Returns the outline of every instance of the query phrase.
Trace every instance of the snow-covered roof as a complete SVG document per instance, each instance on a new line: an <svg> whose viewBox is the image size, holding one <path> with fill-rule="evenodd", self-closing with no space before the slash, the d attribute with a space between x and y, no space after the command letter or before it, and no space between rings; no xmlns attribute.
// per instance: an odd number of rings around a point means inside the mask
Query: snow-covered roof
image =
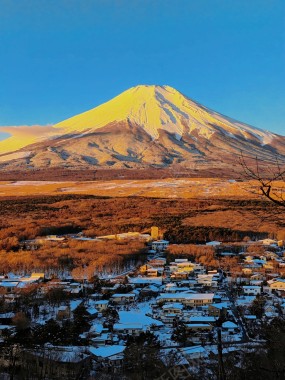
<svg viewBox="0 0 285 380"><path fill-rule="evenodd" d="M19 283L20 282L15 282L9 281L11 282L6 281L2 281L1 283L0 281L0 287L16 287Z"/></svg>
<svg viewBox="0 0 285 380"><path fill-rule="evenodd" d="M2 330L9 329L9 330L17 328L13 325L0 325L0 330Z"/></svg>
<svg viewBox="0 0 285 380"><path fill-rule="evenodd" d="M103 326L102 324L94 323L91 327L89 331L90 333L94 332L92 333L96 333L100 334L103 330Z"/></svg>
<svg viewBox="0 0 285 380"><path fill-rule="evenodd" d="M188 355L199 353L207 354L206 349L201 346L190 346L192 347L188 347L180 348L180 350L183 354Z"/></svg>
<svg viewBox="0 0 285 380"><path fill-rule="evenodd" d="M37 350L32 348L32 350L28 349L25 351L31 352L33 355L41 357L47 357L58 362L66 362L70 363L71 362L76 363L81 361L89 356L83 352L85 347L77 346L54 346L51 344L46 344Z"/></svg>
<svg viewBox="0 0 285 380"><path fill-rule="evenodd" d="M209 323L214 323L216 320L216 318L212 316L192 316L194 317L190 317L189 321L192 323L201 323L199 322L206 323L204 322Z"/></svg>
<svg viewBox="0 0 285 380"><path fill-rule="evenodd" d="M14 312L8 312L6 313L0 313L0 318L12 318L16 315L15 314Z"/></svg>
<svg viewBox="0 0 285 380"><path fill-rule="evenodd" d="M98 310L94 307L89 307L86 309L87 311L91 316L94 315L98 314Z"/></svg>
<svg viewBox="0 0 285 380"><path fill-rule="evenodd" d="M132 310L130 311L119 311L119 322L126 325L131 324L135 321L145 327L145 328L152 325L160 326L164 326L162 322L151 317L147 315L146 316L146 311L142 310Z"/></svg>
<svg viewBox="0 0 285 380"><path fill-rule="evenodd" d="M115 325L114 323L113 329L116 330L135 329L143 330L143 325L140 323L116 323Z"/></svg>
<svg viewBox="0 0 285 380"><path fill-rule="evenodd" d="M245 289L260 289L260 286L250 285L246 285L242 287Z"/></svg>
<svg viewBox="0 0 285 380"><path fill-rule="evenodd" d="M197 327L198 328L213 327L210 324L206 323L189 323L185 325L189 328Z"/></svg>
<svg viewBox="0 0 285 380"><path fill-rule="evenodd" d="M131 284L157 284L161 285L162 283L162 277L149 278L147 277L139 277L131 278L133 277L128 277L128 282Z"/></svg>
<svg viewBox="0 0 285 380"><path fill-rule="evenodd" d="M205 244L209 246L214 246L219 245L222 243L218 241L212 241Z"/></svg>
<svg viewBox="0 0 285 380"><path fill-rule="evenodd" d="M173 303L171 304L167 304L162 306L163 309L169 309L173 308L176 309L180 309L182 310L184 306L182 305L184 304L178 303Z"/></svg>
<svg viewBox="0 0 285 380"><path fill-rule="evenodd" d="M73 311L82 303L82 300L71 300L70 303L70 310Z"/></svg>
<svg viewBox="0 0 285 380"><path fill-rule="evenodd" d="M218 309L228 308L228 307L227 303L223 302L224 303L216 303L212 304L212 306Z"/></svg>
<svg viewBox="0 0 285 380"><path fill-rule="evenodd" d="M93 347L89 347L89 352L98 357L106 358L123 353L126 347L127 346L119 345L107 345L105 346L99 347L97 348Z"/></svg>
<svg viewBox="0 0 285 380"><path fill-rule="evenodd" d="M107 300L100 300L93 303L96 305L100 305L107 304L110 302Z"/></svg>
<svg viewBox="0 0 285 380"><path fill-rule="evenodd" d="M239 327L234 323L230 321L227 321L223 323L222 326L224 328L229 329L234 328L234 329Z"/></svg>
<svg viewBox="0 0 285 380"><path fill-rule="evenodd" d="M211 299L214 297L214 293L188 293L185 292L181 293L161 293L159 297L157 298L162 299L176 298L179 299L202 299Z"/></svg>
<svg viewBox="0 0 285 380"><path fill-rule="evenodd" d="M257 319L256 315L244 315L244 318L250 320L256 320Z"/></svg>

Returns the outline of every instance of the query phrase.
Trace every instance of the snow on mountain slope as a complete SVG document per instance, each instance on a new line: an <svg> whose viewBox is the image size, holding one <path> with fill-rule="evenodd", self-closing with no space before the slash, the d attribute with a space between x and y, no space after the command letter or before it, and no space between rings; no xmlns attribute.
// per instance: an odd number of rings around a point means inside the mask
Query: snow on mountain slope
<svg viewBox="0 0 285 380"><path fill-rule="evenodd" d="M9 129L12 136L8 139L0 142L1 167L6 170L17 169L57 167L74 168L106 167L121 168L176 167L177 165L186 168L218 168L225 167L230 169L236 164L240 152L272 163L278 155L285 162L285 137L247 125L213 111L188 98L170 86L141 85L129 89L111 100L93 109L65 120L51 127L41 129L21 130ZM26 152L27 154L10 154L14 152Z"/></svg>
<svg viewBox="0 0 285 380"><path fill-rule="evenodd" d="M271 140L273 134L261 130L238 122L223 116L206 108L186 97L178 91L169 86L141 85L129 89L111 100L89 111L80 114L56 124L54 128L60 128L62 132L67 133L81 132L87 129L94 131L110 123L127 120L142 127L153 139L159 138L159 129L175 134L176 138L180 140L187 126L189 133L196 129L200 132L198 134L209 139L216 130L215 125L220 126L226 132L248 138L249 134L253 137L258 138L261 142Z"/></svg>

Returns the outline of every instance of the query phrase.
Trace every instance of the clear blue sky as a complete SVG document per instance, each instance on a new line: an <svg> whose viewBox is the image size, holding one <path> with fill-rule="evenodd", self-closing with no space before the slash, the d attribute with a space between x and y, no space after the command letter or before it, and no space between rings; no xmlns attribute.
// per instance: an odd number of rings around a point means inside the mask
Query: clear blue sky
<svg viewBox="0 0 285 380"><path fill-rule="evenodd" d="M244 122L285 135L285 0L126 0L0 0L0 125L46 124L54 123L94 107L136 84L169 84L188 96L215 110Z"/></svg>

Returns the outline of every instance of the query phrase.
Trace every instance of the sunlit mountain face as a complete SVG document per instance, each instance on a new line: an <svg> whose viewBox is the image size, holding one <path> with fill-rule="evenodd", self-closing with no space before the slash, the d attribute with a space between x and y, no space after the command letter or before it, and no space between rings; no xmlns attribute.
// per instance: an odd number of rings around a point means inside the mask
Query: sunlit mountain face
<svg viewBox="0 0 285 380"><path fill-rule="evenodd" d="M0 142L0 164L3 169L48 168L52 167L81 168L146 168L150 167L165 168L171 167L196 168L219 168L224 167L230 169L235 166L242 151L245 156L256 157L267 162L274 162L278 156L281 161L285 160L285 137L247 125L213 111L192 100L170 86L141 85L129 89L111 100L95 108L48 127L6 127L1 130L12 134L9 138Z"/></svg>

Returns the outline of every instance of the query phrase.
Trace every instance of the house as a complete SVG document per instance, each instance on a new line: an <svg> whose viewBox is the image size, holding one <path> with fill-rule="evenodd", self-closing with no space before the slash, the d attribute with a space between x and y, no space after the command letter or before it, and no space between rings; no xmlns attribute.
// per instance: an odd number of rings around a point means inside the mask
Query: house
<svg viewBox="0 0 285 380"><path fill-rule="evenodd" d="M177 281L184 280L188 279L189 273L188 271L176 271L172 273L170 277L171 279L172 280Z"/></svg>
<svg viewBox="0 0 285 380"><path fill-rule="evenodd" d="M109 301L107 300L99 300L94 303L96 309L100 312L102 312L102 311L107 309L108 307Z"/></svg>
<svg viewBox="0 0 285 380"><path fill-rule="evenodd" d="M98 316L98 312L97 308L93 306L89 306L86 310L86 311L90 318L94 319L95 318Z"/></svg>
<svg viewBox="0 0 285 380"><path fill-rule="evenodd" d="M57 347L50 345L46 345L35 349L24 349L20 354L20 361L21 367L26 378L42 378L44 373L45 378L56 380L75 380L80 378L84 378L89 374L91 366L91 357L90 353L85 353L83 348L75 346L65 347Z"/></svg>
<svg viewBox="0 0 285 380"><path fill-rule="evenodd" d="M166 314L172 314L181 315L182 313L183 308L183 304L179 303L174 303L172 304L167 304L162 306L163 313Z"/></svg>
<svg viewBox="0 0 285 380"><path fill-rule="evenodd" d="M6 333L9 335L10 334L14 333L16 331L16 327L12 325L7 325L1 324L0 327L0 337L5 337Z"/></svg>
<svg viewBox="0 0 285 380"><path fill-rule="evenodd" d="M265 305L264 309L264 313L265 317L269 318L270 319L274 317L278 317L279 314L278 313L276 310L275 306L270 304L266 304L268 305Z"/></svg>
<svg viewBox="0 0 285 380"><path fill-rule="evenodd" d="M245 314L244 317L244 319L246 323L249 327L253 327L257 325L256 324L257 319L256 315L251 315Z"/></svg>
<svg viewBox="0 0 285 380"><path fill-rule="evenodd" d="M192 324L215 324L216 320L216 318L212 316L192 316L189 318L189 322Z"/></svg>
<svg viewBox="0 0 285 380"><path fill-rule="evenodd" d="M243 288L243 293L246 295L256 295L261 294L261 288L260 286L248 285L249 286L245 286L241 287Z"/></svg>
<svg viewBox="0 0 285 380"><path fill-rule="evenodd" d="M161 293L157 300L158 303L169 302L179 302L183 304L184 305L195 307L206 305L213 303L214 294L212 293L189 293L183 292L185 293Z"/></svg>
<svg viewBox="0 0 285 380"><path fill-rule="evenodd" d="M278 278L278 279L270 281L268 281L269 286L271 290L285 291L285 279Z"/></svg>
<svg viewBox="0 0 285 380"><path fill-rule="evenodd" d="M114 294L111 296L111 300L115 303L121 304L134 302L136 297L136 294L132 293L121 294L117 293L118 294Z"/></svg>
<svg viewBox="0 0 285 380"><path fill-rule="evenodd" d="M139 323L116 323L115 325L114 323L113 329L114 333L116 333L120 335L130 335L139 336L141 332L143 332L144 331L143 324Z"/></svg>
<svg viewBox="0 0 285 380"><path fill-rule="evenodd" d="M88 331L88 336L91 338L100 336L102 333L104 329L103 325L98 323L94 323L90 328L89 333Z"/></svg>
<svg viewBox="0 0 285 380"><path fill-rule="evenodd" d="M261 287L263 283L263 281L261 280L250 280L250 285L256 286L260 286Z"/></svg>
<svg viewBox="0 0 285 380"><path fill-rule="evenodd" d="M14 293L15 290L18 286L20 282L21 281L14 281L11 279L4 279L0 281L0 291L4 293L5 294L10 293Z"/></svg>
<svg viewBox="0 0 285 380"><path fill-rule="evenodd" d="M67 290L68 291L72 294L79 294L83 289L83 284L76 282L72 283L70 283Z"/></svg>
<svg viewBox="0 0 285 380"><path fill-rule="evenodd" d="M123 363L124 356L124 352L126 348L126 346L120 345L109 345L107 346L94 348L96 347L90 347L89 350L97 364L101 367L109 367L113 369L117 367L120 367Z"/></svg>
<svg viewBox="0 0 285 380"><path fill-rule="evenodd" d="M246 307L250 306L255 299L257 297L253 296L247 296L243 295L243 296L238 297L236 301L236 305L238 306L242 306L242 307L244 306Z"/></svg>
<svg viewBox="0 0 285 380"><path fill-rule="evenodd" d="M131 286L132 285L137 288L142 288L146 286L151 285L161 286L162 284L162 277L128 277L128 282Z"/></svg>
<svg viewBox="0 0 285 380"><path fill-rule="evenodd" d="M197 263L195 263L194 271L196 274L200 274L198 273L202 274L206 272L206 271L205 267L201 264Z"/></svg>
<svg viewBox="0 0 285 380"><path fill-rule="evenodd" d="M185 325L187 330L193 332L208 332L212 331L213 327L212 325L205 323L188 323Z"/></svg>
<svg viewBox="0 0 285 380"><path fill-rule="evenodd" d="M183 262L178 262L176 263L177 265L178 272L183 272L187 271L185 272L190 272L194 271L195 265L195 264L187 260Z"/></svg>
<svg viewBox="0 0 285 380"><path fill-rule="evenodd" d="M15 315L16 314L12 312L9 312L5 313L0 313L0 325L8 325L12 323L12 319L13 319Z"/></svg>
<svg viewBox="0 0 285 380"><path fill-rule="evenodd" d="M263 281L264 279L264 275L261 273L254 273L250 278L251 282L252 280L256 280Z"/></svg>
<svg viewBox="0 0 285 380"><path fill-rule="evenodd" d="M226 317L226 316L228 312L228 308L227 303L221 302L223 303L214 303L208 306L208 311L209 315L214 316L219 318L220 317Z"/></svg>
<svg viewBox="0 0 285 380"><path fill-rule="evenodd" d="M30 277L33 281L34 282L40 282L44 280L45 278L45 273L43 272L33 272Z"/></svg>
<svg viewBox="0 0 285 380"><path fill-rule="evenodd" d="M152 250L156 252L164 251L169 245L169 241L163 240L159 240L157 241L153 241L151 247Z"/></svg>
<svg viewBox="0 0 285 380"><path fill-rule="evenodd" d="M208 357L208 354L206 350L201 346L193 346L189 347L181 348L179 349L183 356L189 361L195 360L204 359Z"/></svg>
<svg viewBox="0 0 285 380"><path fill-rule="evenodd" d="M91 339L92 344L96 345L97 346L104 346L110 344L112 344L113 338L113 336L109 333L105 332L104 329L103 329L101 333L94 338Z"/></svg>
<svg viewBox="0 0 285 380"><path fill-rule="evenodd" d="M170 284L166 284L165 289L166 292L169 293L180 293L185 292L190 293L190 292L194 293L194 291L190 291L189 288L189 287L176 286L175 284L171 283L170 282L171 286L167 286Z"/></svg>
<svg viewBox="0 0 285 380"><path fill-rule="evenodd" d="M216 275L210 274L207 275L203 274L198 274L197 279L197 283L203 286L210 287L214 287L216 288L218 283L219 275L215 274Z"/></svg>
<svg viewBox="0 0 285 380"><path fill-rule="evenodd" d="M70 311L70 307L68 306L60 306L58 309L56 317L57 320L61 320L70 318L71 314Z"/></svg>
<svg viewBox="0 0 285 380"><path fill-rule="evenodd" d="M166 259L164 258L154 258L156 259L152 259L148 261L148 264L152 266L153 268L162 267L166 264Z"/></svg>
<svg viewBox="0 0 285 380"><path fill-rule="evenodd" d="M222 324L222 329L227 332L230 333L234 333L239 331L239 329L237 325L235 323L230 321L227 321Z"/></svg>
<svg viewBox="0 0 285 380"><path fill-rule="evenodd" d="M158 269L156 268L148 268L146 272L146 275L149 277L157 277L158 275Z"/></svg>
<svg viewBox="0 0 285 380"><path fill-rule="evenodd" d="M151 285L147 286L142 289L141 290L141 294L146 296L150 296L157 295L160 291L159 287L158 287L154 285Z"/></svg>
<svg viewBox="0 0 285 380"><path fill-rule="evenodd" d="M162 306L162 314L160 317L162 321L163 322L168 325L172 325L174 322L179 320L183 313L183 305L180 303L175 303L171 304L166 304Z"/></svg>
<svg viewBox="0 0 285 380"><path fill-rule="evenodd" d="M243 274L247 275L251 275L252 273L252 268L246 267L242 269Z"/></svg>

